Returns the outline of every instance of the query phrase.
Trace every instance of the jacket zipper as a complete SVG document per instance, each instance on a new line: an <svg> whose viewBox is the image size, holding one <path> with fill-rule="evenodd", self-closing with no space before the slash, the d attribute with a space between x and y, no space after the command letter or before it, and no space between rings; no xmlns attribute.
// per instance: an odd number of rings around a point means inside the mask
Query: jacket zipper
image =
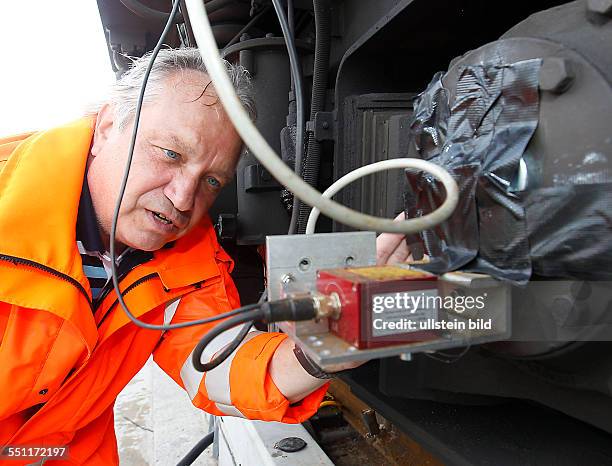
<svg viewBox="0 0 612 466"><path fill-rule="evenodd" d="M137 280L126 288L121 295L124 296L141 284L151 280L156 277L158 277L158 273L151 273ZM67 377L58 390L45 404L46 406L50 402L60 393L63 386L74 379L86 366L89 359L89 354L87 359L76 372ZM14 435L13 438L20 434L29 423L46 407L44 406L22 425ZM104 320L119 302L116 298L115 300L99 323L98 328L99 328ZM0 260L8 260L12 262L12 259L4 259L10 256L0 255ZM64 275L52 269L49 269L56 274ZM29 262L28 260L16 258L17 259ZM44 271L47 267L42 266ZM66 276L68 278L72 277Z"/></svg>
<svg viewBox="0 0 612 466"><path fill-rule="evenodd" d="M140 285L157 277L158 277L158 273L151 273L140 278L128 286L121 294L122 297L124 297L135 288ZM115 299L114 301L108 309L97 325L99 329L106 318L118 304L118 299Z"/></svg>
<svg viewBox="0 0 612 466"><path fill-rule="evenodd" d="M65 281L76 287L80 293L84 296L91 310L93 311L93 304L92 300L82 284L72 277L56 270L52 268L31 260L3 254L0 254L0 260L12 263L14 265L21 265L43 271L55 277Z"/></svg>
<svg viewBox="0 0 612 466"><path fill-rule="evenodd" d="M4 254L0 254L0 261L10 262L14 265L20 265L33 268L47 273L57 278L65 281L76 287L79 292L84 296L93 314L94 309L92 300L83 286L77 280L72 277L47 266L31 260ZM35 418L44 407L44 406L23 424L13 436L13 439L20 434L33 418ZM72 378L78 374L87 364L90 358L91 354L88 350L88 354L86 359L78 370L68 378ZM43 404L48 404L60 391L59 389L58 392Z"/></svg>

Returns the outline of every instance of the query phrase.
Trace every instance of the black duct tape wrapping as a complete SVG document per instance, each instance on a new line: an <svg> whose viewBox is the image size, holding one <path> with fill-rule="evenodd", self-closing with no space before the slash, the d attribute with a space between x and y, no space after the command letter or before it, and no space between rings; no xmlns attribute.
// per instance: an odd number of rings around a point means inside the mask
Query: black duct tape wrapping
<svg viewBox="0 0 612 466"><path fill-rule="evenodd" d="M517 177L520 160L537 126L539 113L538 76L541 61L537 59L508 64L494 63L460 67L454 100L449 102L450 92L444 88L441 74L436 75L426 91L416 101L412 126L415 145L420 157L447 169L458 183L460 194L459 204L451 217L436 228L407 238L409 246L418 252L422 246L432 261L425 267L436 274L459 269L485 273L517 283L526 283L532 274L526 214L522 199L512 188ZM443 187L433 178L420 172L407 171L406 214L411 217L427 214L440 204L445 195Z"/></svg>
<svg viewBox="0 0 612 466"><path fill-rule="evenodd" d="M525 206L527 213L527 223L534 273L541 276L571 278L585 280L612 280L612 182L593 184L579 184L545 188L525 193Z"/></svg>

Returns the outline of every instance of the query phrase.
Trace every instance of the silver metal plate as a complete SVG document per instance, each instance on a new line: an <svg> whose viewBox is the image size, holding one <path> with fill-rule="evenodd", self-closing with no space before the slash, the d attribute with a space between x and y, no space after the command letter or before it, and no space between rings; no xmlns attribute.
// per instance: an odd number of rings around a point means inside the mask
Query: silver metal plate
<svg viewBox="0 0 612 466"><path fill-rule="evenodd" d="M376 234L372 232L348 232L344 233L326 233L306 235L291 235L267 236L266 241L266 252L268 295L270 300L282 299L288 290L295 291L311 291L315 289L316 281L316 271L321 269L354 266L368 266L376 264Z"/></svg>
<svg viewBox="0 0 612 466"><path fill-rule="evenodd" d="M306 235L297 235L267 236L266 241L266 253L268 296L269 300L283 299L290 292L308 292L316 290L316 272L321 269L351 266L367 266L376 264L376 234L372 232L348 232L344 233L326 233ZM309 335L328 331L327 318L319 321L295 322L287 322L279 323L277 327L291 335L303 334Z"/></svg>

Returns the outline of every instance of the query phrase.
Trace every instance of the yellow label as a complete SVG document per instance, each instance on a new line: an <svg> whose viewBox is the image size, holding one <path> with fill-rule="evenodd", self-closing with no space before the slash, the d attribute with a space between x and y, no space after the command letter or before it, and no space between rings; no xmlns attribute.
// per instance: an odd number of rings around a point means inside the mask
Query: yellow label
<svg viewBox="0 0 612 466"><path fill-rule="evenodd" d="M431 275L425 272L406 269L395 266L374 266L370 267L365 267L349 269L350 272L356 275L375 280L387 280L410 279L418 279L430 277Z"/></svg>

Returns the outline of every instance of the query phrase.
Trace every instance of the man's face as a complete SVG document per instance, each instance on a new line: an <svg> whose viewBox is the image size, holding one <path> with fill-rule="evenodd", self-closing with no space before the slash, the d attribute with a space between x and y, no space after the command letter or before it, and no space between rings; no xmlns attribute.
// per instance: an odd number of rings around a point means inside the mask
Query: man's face
<svg viewBox="0 0 612 466"><path fill-rule="evenodd" d="M116 239L118 243L139 249L153 251L184 235L203 218L223 186L231 181L240 154L241 142L210 85L202 97L202 92L210 81L207 75L196 71L188 71L174 75L166 81L163 91L153 102L143 105L135 148L128 181L117 222ZM113 215L128 154L133 122L121 130L114 121L112 107L104 106L98 115L88 174L88 183L104 242L108 246Z"/></svg>

